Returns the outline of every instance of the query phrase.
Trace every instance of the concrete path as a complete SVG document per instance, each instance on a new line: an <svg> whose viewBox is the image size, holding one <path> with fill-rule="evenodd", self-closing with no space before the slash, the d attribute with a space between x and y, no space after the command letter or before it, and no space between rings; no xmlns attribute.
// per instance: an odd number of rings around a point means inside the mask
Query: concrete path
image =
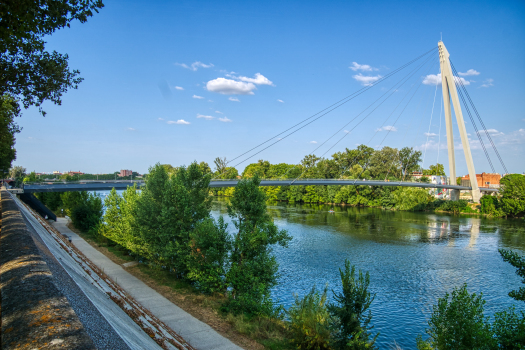
<svg viewBox="0 0 525 350"><path fill-rule="evenodd" d="M218 333L208 325L195 318L168 300L134 276L130 274L119 265L113 262L108 258L90 245L67 227L67 220L63 218L58 218L58 221L52 225L61 233L71 237L72 243L90 260L102 270L114 281L119 285L138 302L183 338L191 345L199 350L238 350L243 349Z"/></svg>

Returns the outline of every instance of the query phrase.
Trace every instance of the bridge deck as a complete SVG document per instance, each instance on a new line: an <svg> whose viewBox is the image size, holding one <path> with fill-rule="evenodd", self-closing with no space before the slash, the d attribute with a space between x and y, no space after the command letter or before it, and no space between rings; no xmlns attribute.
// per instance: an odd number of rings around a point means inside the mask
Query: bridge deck
<svg viewBox="0 0 525 350"><path fill-rule="evenodd" d="M291 179L283 180L262 180L260 186L291 186L328 185L351 185L358 186L362 185L371 186L391 186L450 189L467 191L471 190L471 187L460 186L456 185L446 185L416 182L394 182L369 180L329 179L303 179L295 181ZM145 182L141 181L118 180L116 181L91 181L69 182L52 182L25 184L23 189L25 193L46 192L90 191L107 191L113 188L120 190L124 190L129 186L135 184L139 187L143 186ZM224 187L235 187L239 180L216 180L210 182L209 187L213 188ZM499 189L491 188L480 188L481 191L492 192L497 192Z"/></svg>

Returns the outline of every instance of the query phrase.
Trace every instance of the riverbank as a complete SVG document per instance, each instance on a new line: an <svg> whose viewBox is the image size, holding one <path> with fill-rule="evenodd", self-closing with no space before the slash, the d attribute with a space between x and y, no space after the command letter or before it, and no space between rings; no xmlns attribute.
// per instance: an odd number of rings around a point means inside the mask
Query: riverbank
<svg viewBox="0 0 525 350"><path fill-rule="evenodd" d="M168 271L136 262L134 258L128 254L127 250L115 243L103 237L81 232L70 223L67 227L77 234L98 251L133 275L161 295L197 319L207 324L219 333L241 347L248 350L277 349L289 349L286 339L288 332L283 322L262 317L249 319L241 315L226 314L220 311L221 306L226 298L220 295L205 295L196 290L189 284L177 278Z"/></svg>

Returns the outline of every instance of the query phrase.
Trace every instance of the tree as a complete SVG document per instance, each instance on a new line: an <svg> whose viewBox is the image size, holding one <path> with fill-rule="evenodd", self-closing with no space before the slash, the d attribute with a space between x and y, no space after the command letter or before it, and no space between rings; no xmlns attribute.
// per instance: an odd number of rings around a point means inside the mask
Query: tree
<svg viewBox="0 0 525 350"><path fill-rule="evenodd" d="M525 176L518 174L511 174L503 177L500 181L500 192L501 198L499 202L501 208L505 214L513 216L521 216L525 215Z"/></svg>
<svg viewBox="0 0 525 350"><path fill-rule="evenodd" d="M45 50L44 36L49 35L77 20L83 23L103 6L102 0L42 0L38 1L26 0L5 0L0 3L0 73L0 95L8 94L12 96L20 96L22 104L27 108L32 105L38 106L41 113L46 114L40 107L45 100L61 105L61 95L70 88L76 89L81 80L78 70L70 70L68 64L68 54L64 55L55 51L51 53Z"/></svg>
<svg viewBox="0 0 525 350"><path fill-rule="evenodd" d="M386 146L379 151L374 152L369 161L368 168L370 175L373 179L383 179L389 174L398 174L400 170L399 165L397 161L398 157L398 153L397 149ZM365 169L367 168L365 165Z"/></svg>
<svg viewBox="0 0 525 350"><path fill-rule="evenodd" d="M520 257L517 253L507 250L499 249L499 252L505 262L507 262L517 269L516 274L522 278L522 283L525 284L525 257ZM519 301L525 301L525 288L520 286L520 289L509 292L509 296Z"/></svg>
<svg viewBox="0 0 525 350"><path fill-rule="evenodd" d="M420 335L417 341L418 349L460 350L481 349L491 349L494 345L494 339L492 336L491 327L483 313L485 301L482 298L482 294L478 295L468 293L466 284L459 288L454 288L449 302L449 295L447 292L444 297L438 300L438 304L433 306L433 311L429 323L429 327L426 331L430 339L424 342Z"/></svg>
<svg viewBox="0 0 525 350"><path fill-rule="evenodd" d="M423 170L423 175L429 175L446 176L445 171L444 173L444 168L443 164L438 163L435 165L430 165L429 169L428 170L426 169Z"/></svg>
<svg viewBox="0 0 525 350"><path fill-rule="evenodd" d="M227 274L226 279L229 289L229 300L226 307L235 313L260 314L271 314L273 310L273 304L270 297L270 289L277 284L277 276L278 264L272 253L271 245L276 244L286 247L291 238L285 230L279 230L266 211L266 201L265 194L259 189L260 179L256 173L253 178L239 181L228 208L228 215L231 217L237 231L233 237L232 250L230 257L230 268Z"/></svg>
<svg viewBox="0 0 525 350"><path fill-rule="evenodd" d="M374 344L378 334L371 340L369 331L373 328L369 326L372 316L371 312L366 313L375 297L368 290L370 279L368 271L364 276L360 270L357 277L355 273L355 266L351 265L349 261L345 260L345 270L339 269L342 285L342 292L333 291L335 303L329 303L328 309L333 318L334 322L332 328L334 329L333 340L333 349L372 349L376 348Z"/></svg>
<svg viewBox="0 0 525 350"><path fill-rule="evenodd" d="M16 166L12 168L11 169L9 173L10 177L14 179L18 178L22 178L26 176L26 168L25 168L21 166Z"/></svg>
<svg viewBox="0 0 525 350"><path fill-rule="evenodd" d="M228 163L226 159L227 158L223 158L217 157L216 159L215 157L214 163L216 168L216 172L219 174L216 176L220 176L223 173L226 168Z"/></svg>
<svg viewBox="0 0 525 350"><path fill-rule="evenodd" d="M12 163L16 158L16 151L14 147L15 143L15 135L21 131L21 129L14 121L14 117L19 116L20 110L18 103L14 98L7 94L0 95L0 173L3 178L8 173Z"/></svg>
<svg viewBox="0 0 525 350"><path fill-rule="evenodd" d="M421 160L422 152L420 151L414 151L412 147L403 147L399 152L399 161L402 175L405 177L409 174L418 169L418 164Z"/></svg>

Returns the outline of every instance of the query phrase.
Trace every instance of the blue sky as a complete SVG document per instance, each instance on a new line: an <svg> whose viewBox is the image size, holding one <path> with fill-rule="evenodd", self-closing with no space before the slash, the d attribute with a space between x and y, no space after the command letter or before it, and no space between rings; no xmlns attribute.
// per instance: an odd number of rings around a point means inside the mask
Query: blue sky
<svg viewBox="0 0 525 350"><path fill-rule="evenodd" d="M41 172L76 170L94 173L103 173L126 169L143 172L157 162L180 166L196 160L212 164L215 157L233 158L263 141L332 104L434 47L442 36L455 66L465 80L467 88L509 171L525 172L525 44L525 3L521 1L238 1L106 1L105 7L85 24L76 23L47 38L47 49L69 54L71 68L80 70L84 80L77 89L65 93L61 107L45 103L46 117L42 117L35 108L27 109L18 121L23 128L17 139L17 165ZM326 155L363 143L373 147L415 147L425 152L425 168L439 160L448 170L444 117L440 131L441 86L433 84L432 75L439 74L438 54L363 122L346 135L356 123L350 124L332 140L348 135ZM336 110L238 166L240 171L248 164L262 158L274 163L297 163L400 80L409 70L399 73ZM471 123L467 122L477 172L491 172ZM467 174L463 154L456 146L457 174ZM497 172L504 172L493 152L489 151ZM331 141L314 153L319 156L333 145ZM396 122L399 113L415 89L416 93ZM455 127L455 145L460 145L459 133Z"/></svg>

